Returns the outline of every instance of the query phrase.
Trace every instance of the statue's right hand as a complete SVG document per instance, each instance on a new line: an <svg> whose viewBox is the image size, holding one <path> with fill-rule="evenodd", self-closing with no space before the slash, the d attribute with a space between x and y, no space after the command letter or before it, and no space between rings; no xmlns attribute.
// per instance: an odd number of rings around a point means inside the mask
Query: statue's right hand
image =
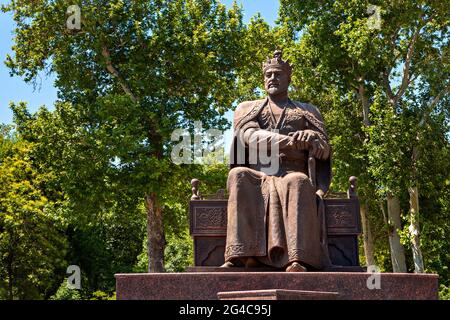
<svg viewBox="0 0 450 320"><path fill-rule="evenodd" d="M305 133L305 132L300 130L298 131L289 133L288 135L291 137L291 144L298 150L307 150L309 147L309 142L302 139Z"/></svg>

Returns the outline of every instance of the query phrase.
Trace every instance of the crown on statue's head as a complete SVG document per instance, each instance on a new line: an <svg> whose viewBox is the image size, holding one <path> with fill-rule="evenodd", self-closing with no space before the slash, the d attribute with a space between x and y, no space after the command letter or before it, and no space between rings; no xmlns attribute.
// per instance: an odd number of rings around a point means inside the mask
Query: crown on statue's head
<svg viewBox="0 0 450 320"><path fill-rule="evenodd" d="M292 72L292 66L289 62L289 58L287 61L282 60L282 51L277 49L274 53L273 58L263 62L262 69L265 74L266 70L272 67L274 68L278 68L282 69L287 72L290 76Z"/></svg>

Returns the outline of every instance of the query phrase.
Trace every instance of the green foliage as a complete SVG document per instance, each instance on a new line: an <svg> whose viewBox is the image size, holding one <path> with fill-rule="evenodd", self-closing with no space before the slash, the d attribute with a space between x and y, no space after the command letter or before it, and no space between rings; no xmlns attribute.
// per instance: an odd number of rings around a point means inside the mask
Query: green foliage
<svg viewBox="0 0 450 320"><path fill-rule="evenodd" d="M136 258L141 250L142 239L145 233L145 217L142 211L138 212L123 212L114 208L94 225L90 226L86 226L82 229L68 227L67 235L70 243L67 259L71 264L80 265L82 274L86 275L86 280L83 284L83 288L91 292L97 290L112 292L115 287L115 281L114 274L131 272L133 266L136 262Z"/></svg>
<svg viewBox="0 0 450 320"><path fill-rule="evenodd" d="M113 294L109 294L102 291L95 291L94 293L93 291L92 298L89 300L116 300L116 293L114 292Z"/></svg>
<svg viewBox="0 0 450 320"><path fill-rule="evenodd" d="M444 285L440 285L439 290L439 299L442 300L450 300L450 288Z"/></svg>
<svg viewBox="0 0 450 320"><path fill-rule="evenodd" d="M87 134L83 136L78 132L76 127L71 126L77 114L66 104L57 104L55 112L51 113L44 109L33 115L28 114L25 104L12 105L19 134L33 143L33 148L30 152L33 163L39 170L40 187L48 198L59 204L53 217L64 227L66 238L70 241L66 257L67 262L81 266L87 277L86 286L91 290L101 289L111 292L115 286L114 274L118 272L129 272L134 264L139 253L142 239L145 233L145 214L131 194L117 189L117 184L112 185L103 175L101 160L95 160L101 154L95 150L78 150L68 147L75 145L83 149L83 139L90 138ZM86 157L95 157L90 161L86 161Z"/></svg>
<svg viewBox="0 0 450 320"><path fill-rule="evenodd" d="M165 268L166 272L184 272L186 268L193 265L193 243L188 233L188 230L186 230L179 235L171 234L166 237L167 244L165 248ZM148 266L148 259L146 243L147 239L145 239L142 253L138 257L138 262L134 268L134 272L147 272Z"/></svg>
<svg viewBox="0 0 450 320"><path fill-rule="evenodd" d="M183 168L187 171L182 174L174 176L168 177L167 185L170 186L164 198L164 211L168 213L165 217L166 243L165 254L165 267L167 272L179 272L184 271L186 267L193 266L193 242L189 235L189 223L188 216L189 200L192 194L191 190L190 179L196 178L200 180L200 193L203 195L210 195L214 194L220 189L224 189L226 186L228 167L225 163L218 162L214 163L214 154L210 154L210 165L188 165ZM145 236L143 244L142 250L138 257L136 265L133 270L135 272L147 272L148 268L147 238Z"/></svg>
<svg viewBox="0 0 450 320"><path fill-rule="evenodd" d="M56 290L55 294L50 297L50 300L82 300L82 295L78 289L72 289L68 287L67 283L67 279L64 279L57 291Z"/></svg>
<svg viewBox="0 0 450 320"><path fill-rule="evenodd" d="M450 188L448 187L450 183L450 179L446 178L444 182L444 187L440 186L438 194L438 202L434 201L434 197L425 198L422 202L422 212L424 213L421 219L421 243L423 250L426 272L434 272L440 274L440 284L446 287L450 287L450 272L449 268L450 264L450 243L448 240L448 235L450 231L449 219L450 215ZM450 170L447 168L447 178L450 174ZM446 166L450 165L448 162Z"/></svg>
<svg viewBox="0 0 450 320"><path fill-rule="evenodd" d="M64 258L67 247L66 239L62 236L63 226L54 218L58 205L48 200L39 187L42 177L38 174L30 157L33 145L23 140L5 142L9 139L3 135L1 139L2 145L2 158L0 158L0 274L1 299L43 299L53 290L60 280L53 275L64 267Z"/></svg>
<svg viewBox="0 0 450 320"><path fill-rule="evenodd" d="M166 263L165 267L167 272L184 272L186 269L186 267L193 266L193 244L191 239L187 232L179 237L173 236L169 238L168 245L165 250Z"/></svg>
<svg viewBox="0 0 450 320"><path fill-rule="evenodd" d="M72 289L68 287L66 278L61 284L56 293L49 298L51 300L116 300L116 293L114 292L110 293L99 290L93 292L85 288L77 289Z"/></svg>
<svg viewBox="0 0 450 320"><path fill-rule="evenodd" d="M378 185L377 192L381 199L386 193L396 194L400 194L403 187L408 185L411 178L410 171L404 169L411 166L411 154L412 142L415 136L416 131L415 118L407 115L399 116L392 108L386 107L388 105L381 93L377 92L371 105L371 116L372 126L365 128L365 130L368 141L365 145L367 152L369 164L368 169L372 177L376 180Z"/></svg>

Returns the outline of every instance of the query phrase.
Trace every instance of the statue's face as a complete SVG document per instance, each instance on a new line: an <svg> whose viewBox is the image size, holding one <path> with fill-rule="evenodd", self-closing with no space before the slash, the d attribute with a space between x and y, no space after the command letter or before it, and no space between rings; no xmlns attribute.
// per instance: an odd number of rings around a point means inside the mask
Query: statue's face
<svg viewBox="0 0 450 320"><path fill-rule="evenodd" d="M264 74L264 81L265 89L269 95L277 95L281 93L287 92L290 82L290 77L288 73L284 70L280 68L268 68Z"/></svg>

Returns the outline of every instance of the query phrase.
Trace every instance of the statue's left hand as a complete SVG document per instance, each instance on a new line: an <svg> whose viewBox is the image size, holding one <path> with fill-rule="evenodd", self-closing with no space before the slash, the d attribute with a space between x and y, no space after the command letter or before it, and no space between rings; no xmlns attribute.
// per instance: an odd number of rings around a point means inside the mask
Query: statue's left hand
<svg viewBox="0 0 450 320"><path fill-rule="evenodd" d="M299 135L298 136L297 141L306 142L307 144L311 146L313 142L318 136L316 132L308 129L308 130L299 131Z"/></svg>
<svg viewBox="0 0 450 320"><path fill-rule="evenodd" d="M316 132L312 130L301 130L293 133L290 133L289 136L291 136L294 143L297 149L302 150L306 150L312 148L313 148L313 143L314 141L318 136Z"/></svg>
<svg viewBox="0 0 450 320"><path fill-rule="evenodd" d="M319 136L316 131L310 130L301 130L303 131L298 131L289 134L294 144L296 149L301 150L309 150L310 155L318 159L323 159L328 157L328 150L326 146L324 146Z"/></svg>

